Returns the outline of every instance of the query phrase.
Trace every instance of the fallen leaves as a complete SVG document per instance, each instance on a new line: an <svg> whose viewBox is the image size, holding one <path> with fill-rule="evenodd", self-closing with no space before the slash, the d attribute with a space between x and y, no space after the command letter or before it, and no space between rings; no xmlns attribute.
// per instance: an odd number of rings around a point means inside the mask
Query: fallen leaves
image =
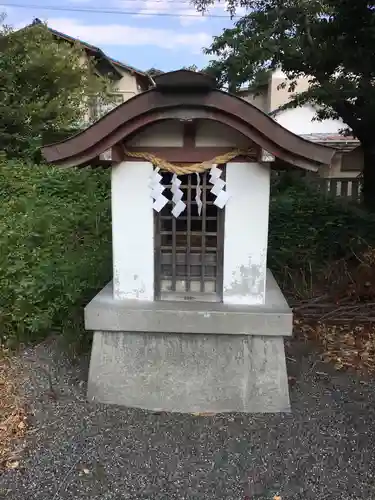
<svg viewBox="0 0 375 500"><path fill-rule="evenodd" d="M24 420L22 420L17 426L18 429L22 431L26 429L26 424Z"/></svg>
<svg viewBox="0 0 375 500"><path fill-rule="evenodd" d="M10 469L15 469L19 467L19 461L15 460L16 461L6 461L5 464L5 468Z"/></svg>
<svg viewBox="0 0 375 500"><path fill-rule="evenodd" d="M296 338L302 337L317 343L321 350L324 361L333 363L336 370L353 369L371 374L375 372L375 248L369 248L358 255L354 255L348 259L342 259L329 265L322 281L318 280L319 286L312 290L314 297L297 301L294 305L294 329Z"/></svg>
<svg viewBox="0 0 375 500"><path fill-rule="evenodd" d="M340 370L353 369L367 374L375 373L375 325L371 323L367 324L357 324L353 323L345 324L339 324L320 322L304 322L303 318L299 318L295 326L296 336L304 336L306 339L315 341L319 344L322 351L322 357L324 361L333 363L336 370Z"/></svg>
<svg viewBox="0 0 375 500"><path fill-rule="evenodd" d="M25 435L27 428L27 420L25 408L19 389L22 375L18 365L12 357L5 351L0 349L0 465L4 466L8 469L16 469L19 465L19 460L14 458L10 458L10 451L14 440L21 438Z"/></svg>

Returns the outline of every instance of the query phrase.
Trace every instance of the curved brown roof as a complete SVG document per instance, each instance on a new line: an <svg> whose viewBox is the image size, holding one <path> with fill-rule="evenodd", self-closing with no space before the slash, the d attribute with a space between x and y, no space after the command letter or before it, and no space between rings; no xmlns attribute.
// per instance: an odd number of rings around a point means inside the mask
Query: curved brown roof
<svg viewBox="0 0 375 500"><path fill-rule="evenodd" d="M284 128L263 112L243 99L213 88L205 80L204 75L186 71L170 73L176 84L167 85L166 75L163 75L163 84L132 98L113 110L84 131L64 141L46 146L42 150L44 156L47 161L62 165L77 166L86 164L108 149L146 126L161 120L170 119L175 114L181 116L181 112L189 110L190 115L196 113L198 117L204 117L225 124L241 133L264 149L287 162L303 168L309 168L321 165L329 165L335 153L334 149L307 141ZM182 72L192 84L190 92L181 74Z"/></svg>

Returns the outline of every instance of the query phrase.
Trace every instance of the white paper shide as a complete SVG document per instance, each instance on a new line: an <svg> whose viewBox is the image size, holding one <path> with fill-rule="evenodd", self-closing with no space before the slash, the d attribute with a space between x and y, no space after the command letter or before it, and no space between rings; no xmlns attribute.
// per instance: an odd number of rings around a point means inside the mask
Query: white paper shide
<svg viewBox="0 0 375 500"><path fill-rule="evenodd" d="M181 184L181 180L179 179L178 178L176 174L174 174L172 178L171 189L172 195L173 193L172 202L174 206L172 210L172 215L176 218L186 209L186 205L182 200L183 196L183 192L180 188Z"/></svg>
<svg viewBox="0 0 375 500"><path fill-rule="evenodd" d="M196 173L197 184L196 187L196 193L195 200L197 205L198 215L200 216L202 212L202 209L203 205L201 197L202 195L202 191L200 183L200 174L198 173Z"/></svg>
<svg viewBox="0 0 375 500"><path fill-rule="evenodd" d="M218 208L223 209L230 197L229 193L225 189L226 183L221 177L223 171L214 164L209 173L209 181L213 186L210 191L215 197L214 203ZM151 195L153 199L153 209L160 212L169 200L163 193L166 188L162 184L162 175L159 173L160 169L156 168L150 178L149 185L151 191ZM183 200L184 193L181 188L182 181L178 178L177 174L173 174L171 183L172 203L173 206L171 214L177 219L186 209L186 204ZM200 174L196 172L196 192L195 201L197 205L198 215L201 215L203 206L202 197L202 192Z"/></svg>
<svg viewBox="0 0 375 500"><path fill-rule="evenodd" d="M210 176L209 181L213 186L210 192L216 196L214 203L218 208L223 209L230 197L229 193L225 190L226 182L221 178L222 170L215 165L210 169Z"/></svg>
<svg viewBox="0 0 375 500"><path fill-rule="evenodd" d="M161 185L162 177L159 173L160 169L156 168L150 178L149 182L149 186L151 190L151 197L154 199L153 208L156 212L160 212L164 206L168 203L168 199L162 194L166 188Z"/></svg>

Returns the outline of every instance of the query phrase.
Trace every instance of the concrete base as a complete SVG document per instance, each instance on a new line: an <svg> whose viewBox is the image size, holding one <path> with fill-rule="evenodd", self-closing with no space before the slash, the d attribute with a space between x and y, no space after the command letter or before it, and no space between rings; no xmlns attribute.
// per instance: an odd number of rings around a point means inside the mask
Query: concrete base
<svg viewBox="0 0 375 500"><path fill-rule="evenodd" d="M224 412L228 411L249 412L272 412L289 411L289 400L284 351L283 338L246 336L173 334L145 334L122 332L95 332L91 360L87 398L105 403L111 403L148 409L184 412Z"/></svg>
<svg viewBox="0 0 375 500"><path fill-rule="evenodd" d="M86 328L95 329L88 382L88 398L99 402L145 408L143 409L183 412L286 412L290 409L283 337L292 333L292 314L270 272L267 279L267 290L271 300L264 306L225 306L221 304L204 304L126 301L120 301L112 299L110 286L102 291L85 309ZM141 321L142 331L135 331L134 316L148 319ZM166 331L165 325L174 324L177 331ZM277 322L281 326L278 335L276 331ZM161 319L169 316L168 323ZM129 331L130 322L133 328Z"/></svg>

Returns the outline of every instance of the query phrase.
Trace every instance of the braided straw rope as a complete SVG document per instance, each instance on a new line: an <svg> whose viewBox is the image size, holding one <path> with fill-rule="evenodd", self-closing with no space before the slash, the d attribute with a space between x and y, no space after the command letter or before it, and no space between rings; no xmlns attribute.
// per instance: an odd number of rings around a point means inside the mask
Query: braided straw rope
<svg viewBox="0 0 375 500"><path fill-rule="evenodd" d="M201 173L210 169L214 165L220 165L224 164L238 156L247 156L254 152L252 150L244 151L245 150L236 149L222 155L220 155L210 160L199 163L191 164L184 164L176 165L172 164L167 161L157 157L150 153L144 152L132 152L125 150L125 154L131 157L144 159L152 163L154 167L158 167L162 170L170 172L178 175L182 175L194 173Z"/></svg>

